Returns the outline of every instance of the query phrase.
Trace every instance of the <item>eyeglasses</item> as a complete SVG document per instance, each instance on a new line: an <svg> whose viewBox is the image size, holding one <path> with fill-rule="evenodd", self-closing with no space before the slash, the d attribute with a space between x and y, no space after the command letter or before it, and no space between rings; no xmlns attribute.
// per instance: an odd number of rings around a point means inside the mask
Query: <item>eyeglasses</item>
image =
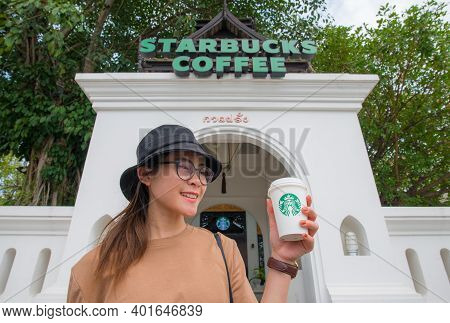
<svg viewBox="0 0 450 323"><path fill-rule="evenodd" d="M196 168L193 163L187 160L176 160L172 161L161 162L161 164L175 164L179 178L185 181L189 180L197 173L198 176L202 185L206 185L211 182L214 175L214 172L209 168L205 166L200 166L202 167Z"/></svg>

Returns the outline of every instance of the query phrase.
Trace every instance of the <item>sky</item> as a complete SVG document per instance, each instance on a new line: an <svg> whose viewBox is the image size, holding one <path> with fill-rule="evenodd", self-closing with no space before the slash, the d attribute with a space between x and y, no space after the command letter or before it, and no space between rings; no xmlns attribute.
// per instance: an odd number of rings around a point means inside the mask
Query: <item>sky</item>
<svg viewBox="0 0 450 323"><path fill-rule="evenodd" d="M372 26L376 26L376 15L381 5L388 3L396 6L398 13L403 11L412 5L417 4L422 4L426 2L426 0L327 0L329 13L334 17L336 25L352 26L361 26L364 22ZM447 13L447 21L449 17Z"/></svg>

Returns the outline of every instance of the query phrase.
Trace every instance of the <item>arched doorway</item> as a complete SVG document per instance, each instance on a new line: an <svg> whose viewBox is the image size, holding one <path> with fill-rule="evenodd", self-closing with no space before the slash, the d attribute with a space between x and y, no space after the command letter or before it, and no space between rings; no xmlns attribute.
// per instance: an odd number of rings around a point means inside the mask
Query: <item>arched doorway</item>
<svg viewBox="0 0 450 323"><path fill-rule="evenodd" d="M226 152L236 153L235 160L231 171L227 176L226 184L227 188L225 194L222 189L222 182L221 177L209 186L204 198L199 206L199 213L192 223L199 226L202 215L211 217L208 230L217 225L213 221L219 220L219 225L226 225L227 221L219 218L226 216L223 212L245 212L247 223L246 228L247 250L242 246L246 244L237 242L247 268L247 276L250 280L257 275L265 277L268 271L267 260L270 255L270 244L266 205L267 191L270 184L273 180L283 177L299 177L309 186L308 181L304 174L304 166L299 162L299 158L294 156L294 152L286 148L289 144L279 142L272 137L259 130L235 125L219 125L212 128L205 128L194 131L196 137L205 148L218 156L221 161L227 161ZM314 259L308 254L301 258L302 270L290 286L288 302L315 302L320 278L314 277L317 272L313 266ZM248 223L250 218L254 218L254 232L250 233ZM256 256L254 262L250 261L252 251ZM239 154L238 146L243 147L244 153ZM254 290L256 295L263 292L263 288L258 291ZM258 273L260 262L264 269ZM261 258L257 253L261 245ZM217 212L207 214L202 212ZM257 287L252 283L253 288ZM231 149L227 148L231 144Z"/></svg>

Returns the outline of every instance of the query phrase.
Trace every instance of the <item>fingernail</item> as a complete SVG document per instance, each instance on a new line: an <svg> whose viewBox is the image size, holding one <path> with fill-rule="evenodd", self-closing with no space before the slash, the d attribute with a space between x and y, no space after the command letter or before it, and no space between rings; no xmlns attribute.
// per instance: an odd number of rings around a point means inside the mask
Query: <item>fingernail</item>
<svg viewBox="0 0 450 323"><path fill-rule="evenodd" d="M306 239L308 235L307 234L303 234L303 239Z"/></svg>
<svg viewBox="0 0 450 323"><path fill-rule="evenodd" d="M306 221L305 220L301 220L300 222L301 226L305 225L306 223Z"/></svg>

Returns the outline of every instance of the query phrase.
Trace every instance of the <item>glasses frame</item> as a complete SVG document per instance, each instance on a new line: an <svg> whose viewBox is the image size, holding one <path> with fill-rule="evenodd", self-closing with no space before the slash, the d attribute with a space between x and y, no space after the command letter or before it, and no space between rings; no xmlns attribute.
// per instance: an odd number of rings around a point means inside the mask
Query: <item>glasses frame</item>
<svg viewBox="0 0 450 323"><path fill-rule="evenodd" d="M201 184L204 186L208 185L212 180L214 173L210 168L205 166L201 166L197 169L195 166L191 161L187 160L182 160L176 159L178 160L170 161L165 161L160 163L163 164L175 164L178 177L182 180L187 181L188 181L193 178L193 177L196 173L198 177ZM190 177L187 179L182 178L179 173L179 164L183 162L188 163L192 166L193 171ZM204 169L208 169L210 170L212 175L211 180L209 183L206 177L205 179L207 183L203 183L203 182L200 175L200 171Z"/></svg>

